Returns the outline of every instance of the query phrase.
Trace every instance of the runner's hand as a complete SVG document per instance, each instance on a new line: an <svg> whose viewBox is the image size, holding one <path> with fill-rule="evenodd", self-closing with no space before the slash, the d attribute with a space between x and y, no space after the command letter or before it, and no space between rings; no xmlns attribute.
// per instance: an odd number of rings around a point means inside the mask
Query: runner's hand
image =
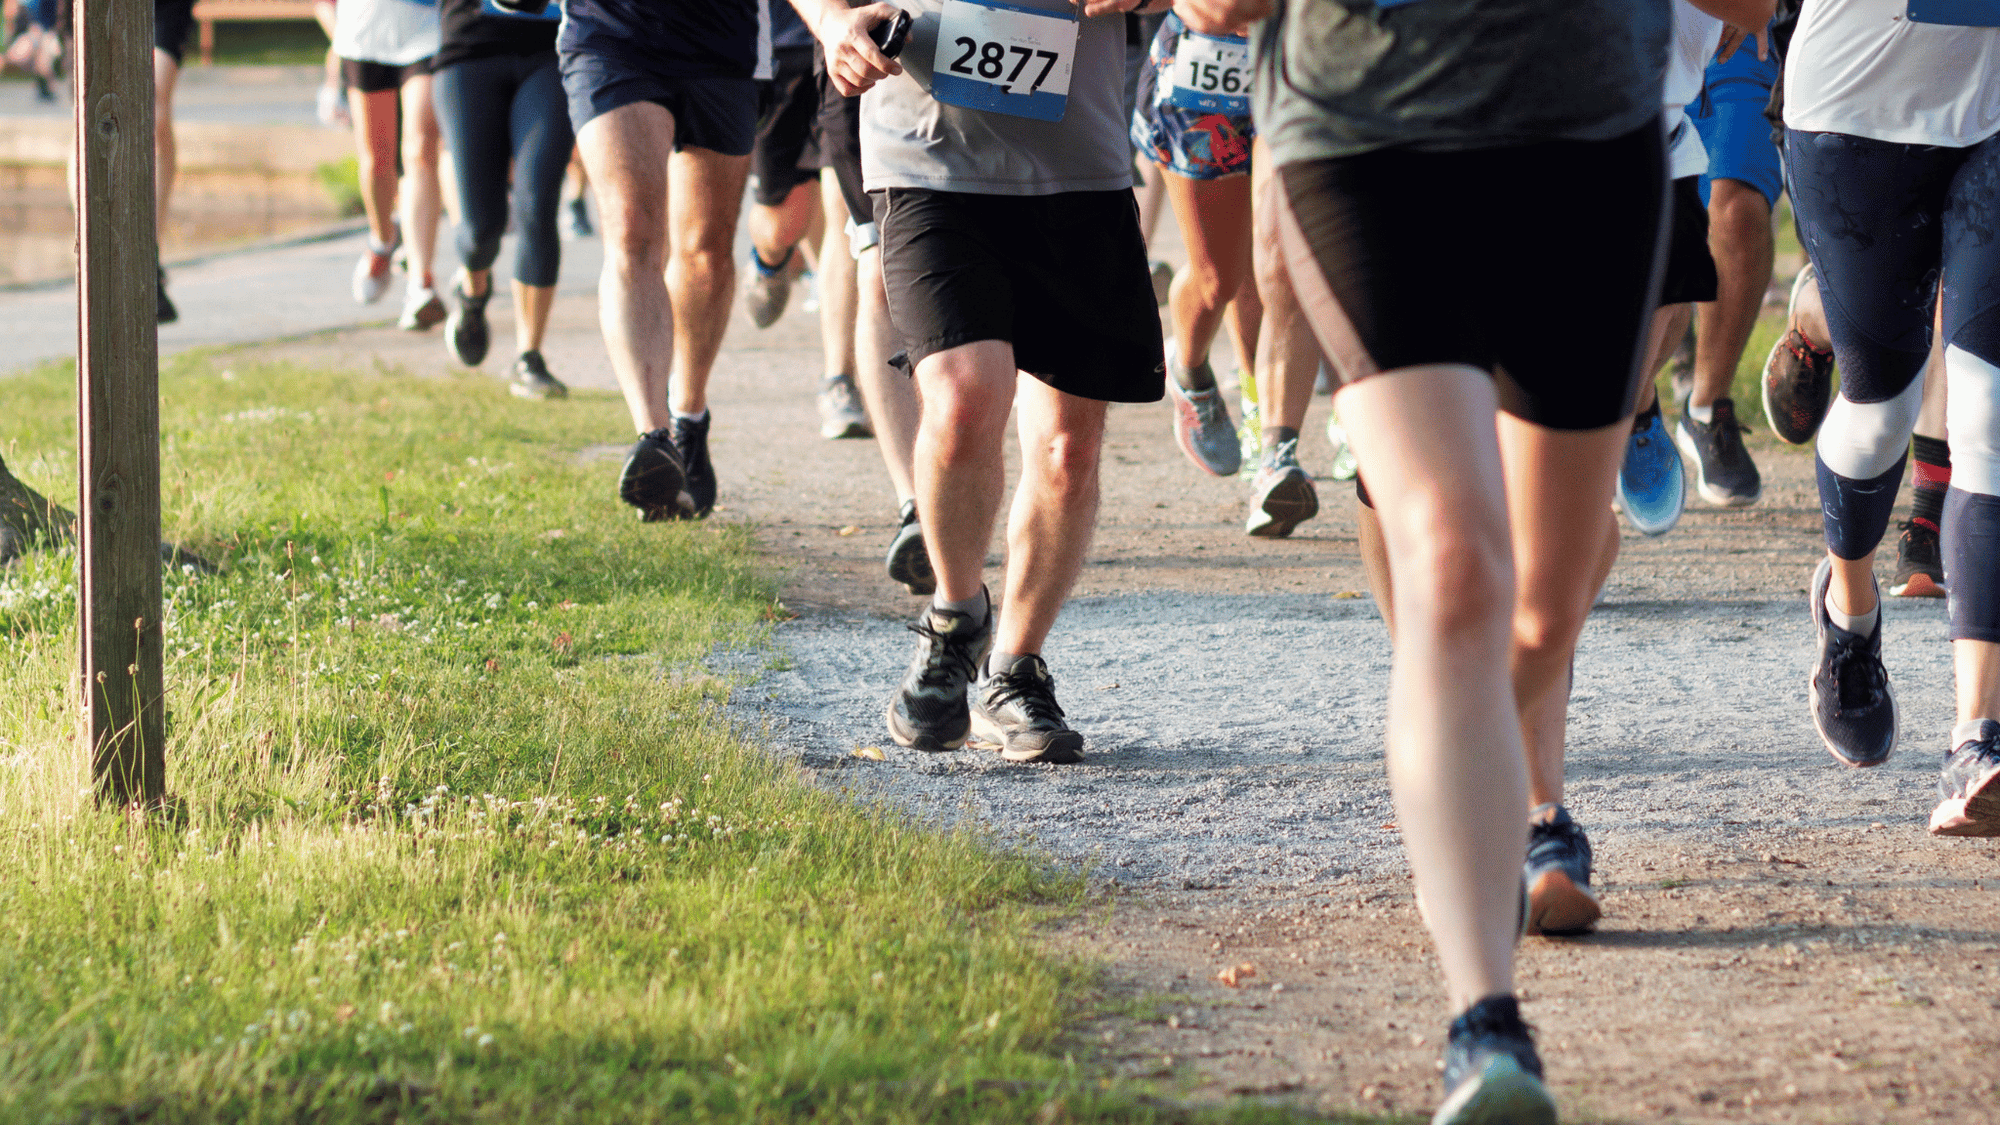
<svg viewBox="0 0 2000 1125"><path fill-rule="evenodd" d="M1752 32L1731 24L1725 24L1719 42L1715 57L1716 61L1727 61L1746 38L1754 39L1757 46L1757 57L1761 62L1769 59L1768 31L1761 29Z"/></svg>
<svg viewBox="0 0 2000 1125"><path fill-rule="evenodd" d="M900 9L889 3L874 3L859 9L830 6L824 11L813 30L824 48L828 74L836 89L844 96L858 96L884 78L902 74L904 70L898 62L883 55L868 34L875 26L895 18Z"/></svg>
<svg viewBox="0 0 2000 1125"><path fill-rule="evenodd" d="M1087 18L1118 14L1149 14L1167 10L1171 5L1171 0L1073 0Z"/></svg>
<svg viewBox="0 0 2000 1125"><path fill-rule="evenodd" d="M1206 35L1243 35L1249 22L1267 17L1273 12L1273 0L1175 0L1174 9L1191 31Z"/></svg>

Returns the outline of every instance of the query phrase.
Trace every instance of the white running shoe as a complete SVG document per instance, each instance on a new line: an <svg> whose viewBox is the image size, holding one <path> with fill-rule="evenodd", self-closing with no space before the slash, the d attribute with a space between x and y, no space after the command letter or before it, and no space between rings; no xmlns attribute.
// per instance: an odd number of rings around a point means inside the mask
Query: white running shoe
<svg viewBox="0 0 2000 1125"><path fill-rule="evenodd" d="M358 304L369 305L376 303L386 292L391 278L394 255L401 243L400 231L398 228L388 245L379 244L369 235L367 248L357 262L353 276L352 288L354 298Z"/></svg>
<svg viewBox="0 0 2000 1125"><path fill-rule="evenodd" d="M444 320L447 314L445 306L433 288L420 285L413 279L407 287L405 300L398 324L402 330L419 332L428 330Z"/></svg>

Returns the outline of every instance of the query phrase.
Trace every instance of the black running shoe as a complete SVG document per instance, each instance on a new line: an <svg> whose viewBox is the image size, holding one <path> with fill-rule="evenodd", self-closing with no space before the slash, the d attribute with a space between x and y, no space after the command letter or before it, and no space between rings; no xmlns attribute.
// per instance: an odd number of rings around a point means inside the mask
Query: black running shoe
<svg viewBox="0 0 2000 1125"><path fill-rule="evenodd" d="M1068 764L1082 761L1083 736L1067 727L1053 693L1053 680L1040 656L1025 656L1007 671L991 675L976 686L972 708L973 743L994 750L1010 761Z"/></svg>
<svg viewBox="0 0 2000 1125"><path fill-rule="evenodd" d="M2000 836L2000 722L1982 718L1953 730L1955 746L1947 758L1939 781L1940 803L1931 816L1929 831L1934 836Z"/></svg>
<svg viewBox="0 0 2000 1125"><path fill-rule="evenodd" d="M1834 352L1815 347L1803 334L1794 329L1788 331L1774 346L1765 365L1762 380L1762 400L1767 422L1780 439L1792 445L1802 445L1811 441L1830 407L1834 392Z"/></svg>
<svg viewBox="0 0 2000 1125"><path fill-rule="evenodd" d="M1889 595L1900 597L1944 597L1946 593L1938 531L1928 525L1913 520L1903 524L1903 533L1899 542L1897 569L1888 588Z"/></svg>
<svg viewBox="0 0 2000 1125"><path fill-rule="evenodd" d="M930 753L962 748L971 729L967 690L992 645L992 615L990 601L983 620L976 620L970 615L929 606L910 629L921 638L908 669L887 710L887 724L894 742Z"/></svg>
<svg viewBox="0 0 2000 1125"><path fill-rule="evenodd" d="M567 397L567 387L550 373L543 357L539 351L529 351L521 354L514 365L510 391L516 397L532 399L557 399Z"/></svg>
<svg viewBox="0 0 2000 1125"><path fill-rule="evenodd" d="M1520 1018L1518 1002L1512 995L1495 995L1479 1001L1454 1020L1449 1029L1443 1076L1447 1097L1432 1119L1433 1125L1554 1125L1557 1119L1555 1105L1543 1082L1543 1068L1528 1027Z"/></svg>
<svg viewBox="0 0 2000 1125"><path fill-rule="evenodd" d="M906 500L901 507L899 527L887 553L886 567L889 577L914 595L929 595L935 592L935 577L916 511L915 500Z"/></svg>
<svg viewBox="0 0 2000 1125"><path fill-rule="evenodd" d="M1761 494L1761 474L1742 441L1743 427L1736 421L1733 400L1722 396L1713 403L1711 422L1705 424L1694 418L1684 403L1675 434L1676 445L1695 464L1697 493L1710 503L1731 508L1754 504Z"/></svg>
<svg viewBox="0 0 2000 1125"><path fill-rule="evenodd" d="M453 286L453 295L456 305L449 314L446 325L446 342L451 355L463 366L475 367L482 363L490 348L490 331L486 316L486 306L492 295L492 288L485 294L475 297L466 294L461 282Z"/></svg>
<svg viewBox="0 0 2000 1125"><path fill-rule="evenodd" d="M1896 705L1881 658L1882 614L1878 611L1874 631L1864 637L1833 626L1824 607L1830 580L1831 562L1823 558L1813 578L1810 606L1818 635L1820 657L1809 682L1815 726L1828 750L1842 763L1859 768L1883 764L1893 751L1898 731Z"/></svg>
<svg viewBox="0 0 2000 1125"><path fill-rule="evenodd" d="M626 503L640 509L644 522L656 522L677 518L686 518L694 506L687 489L687 474L668 428L661 428L641 435L629 452L619 481L619 496Z"/></svg>
<svg viewBox="0 0 2000 1125"><path fill-rule="evenodd" d="M177 308L168 295L165 286L165 276L163 267L157 267L156 306L156 323L167 324L177 321L178 317Z"/></svg>
<svg viewBox="0 0 2000 1125"><path fill-rule="evenodd" d="M711 415L705 411L699 421L677 416L673 419L672 441L686 470L686 488L693 501L693 518L706 518L714 508L717 492L717 483L708 449L708 438Z"/></svg>
<svg viewBox="0 0 2000 1125"><path fill-rule="evenodd" d="M1526 933L1566 936L1590 932L1601 916L1602 910L1591 888L1593 851L1584 831L1574 822L1564 807L1557 806L1548 821L1531 822L1524 874L1529 900Z"/></svg>

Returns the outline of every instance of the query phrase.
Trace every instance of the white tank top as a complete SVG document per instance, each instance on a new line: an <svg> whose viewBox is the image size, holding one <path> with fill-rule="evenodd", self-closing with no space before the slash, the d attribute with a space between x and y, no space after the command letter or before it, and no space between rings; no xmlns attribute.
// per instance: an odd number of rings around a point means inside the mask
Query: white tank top
<svg viewBox="0 0 2000 1125"><path fill-rule="evenodd" d="M336 7L336 21L333 45L336 54L343 58L394 66L407 66L434 55L442 44L437 0L340 0Z"/></svg>
<svg viewBox="0 0 2000 1125"><path fill-rule="evenodd" d="M1967 147L2000 133L2000 28L1916 22L1908 18L1908 0L1811 0L1805 6L1785 65L1785 124L1797 130L1842 133L1893 143Z"/></svg>

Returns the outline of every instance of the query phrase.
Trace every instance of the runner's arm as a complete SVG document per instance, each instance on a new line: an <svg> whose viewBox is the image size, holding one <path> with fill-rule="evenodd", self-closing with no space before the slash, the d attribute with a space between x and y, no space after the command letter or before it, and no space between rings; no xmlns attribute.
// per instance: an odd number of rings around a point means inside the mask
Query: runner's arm
<svg viewBox="0 0 2000 1125"><path fill-rule="evenodd" d="M1212 35L1242 34L1249 22L1268 17L1274 9L1273 0L1174 0L1173 8L1189 28L1199 34Z"/></svg>
<svg viewBox="0 0 2000 1125"><path fill-rule="evenodd" d="M872 28L895 17L900 9L889 3L873 3L851 9L844 0L791 0L792 4L824 48L828 73L838 91L844 96L855 96L865 91L882 79L904 73L900 64L882 54L868 34Z"/></svg>
<svg viewBox="0 0 2000 1125"><path fill-rule="evenodd" d="M1776 12L1776 0L1687 0L1697 9L1724 22L1725 26L1715 57L1726 61L1744 38L1755 38L1758 46L1758 56L1761 60L1769 55L1765 31Z"/></svg>

